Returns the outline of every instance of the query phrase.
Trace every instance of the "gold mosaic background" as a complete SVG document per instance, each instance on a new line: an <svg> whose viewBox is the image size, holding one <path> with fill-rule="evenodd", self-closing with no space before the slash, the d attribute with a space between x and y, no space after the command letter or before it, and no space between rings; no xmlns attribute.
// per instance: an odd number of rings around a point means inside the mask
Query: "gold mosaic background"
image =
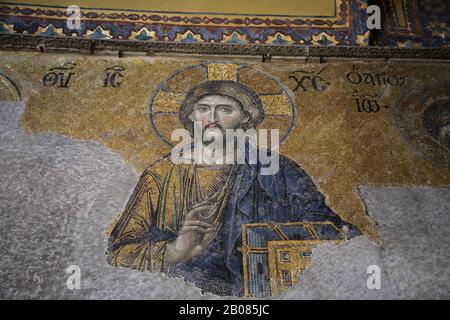
<svg viewBox="0 0 450 320"><path fill-rule="evenodd" d="M258 59L227 59L236 64L244 63L277 79L287 88L295 103L297 116L294 129L281 147L281 152L297 162L314 180L319 190L326 196L328 205L344 219L358 227L373 240L377 240L377 227L366 213L365 207L358 193L357 185L402 185L450 187L450 172L446 163L435 161L420 151L397 126L393 115L400 100L407 92L426 85L431 88L450 83L450 62L362 62L304 63L299 60L272 59L270 63L263 63ZM96 141L122 156L125 161L132 164L139 175L148 164L170 151L170 147L159 138L150 124L148 103L153 91L165 80L179 70L202 63L217 62L210 57L204 59L188 57L146 58L128 57L124 58L15 52L1 52L0 70L18 85L27 106L20 123L30 134L51 133L60 134L83 140ZM364 73L379 73L406 78L403 85L353 84L346 77L355 67L365 80ZM67 63L74 63L73 75L67 87L47 86L43 85L43 78L52 68L63 66ZM355 98L375 96L380 106L380 111L376 113L358 112ZM114 66L124 66L123 77L116 78L121 84L117 87L104 87L105 69ZM17 95L11 85L0 76L0 100L17 100ZM172 89L183 91L197 82L199 77L194 71L190 77L182 76ZM253 86L266 90L274 87L268 83L255 82ZM306 91L300 87L293 91L297 85L294 75L298 80L303 76L310 76L302 83ZM250 83L257 78L248 73L245 79ZM317 75L323 80L316 78L316 89L311 80ZM159 101L159 108L165 108L164 99ZM402 106L403 115L409 111ZM441 88L439 94L447 94Z"/></svg>

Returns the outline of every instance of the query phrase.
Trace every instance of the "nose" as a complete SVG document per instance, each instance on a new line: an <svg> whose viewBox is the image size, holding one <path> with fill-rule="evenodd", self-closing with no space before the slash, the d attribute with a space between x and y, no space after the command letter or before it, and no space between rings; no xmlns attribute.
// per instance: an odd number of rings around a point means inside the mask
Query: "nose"
<svg viewBox="0 0 450 320"><path fill-rule="evenodd" d="M210 115L209 122L212 123L216 122L216 112L215 108L212 108L211 112L210 110Z"/></svg>

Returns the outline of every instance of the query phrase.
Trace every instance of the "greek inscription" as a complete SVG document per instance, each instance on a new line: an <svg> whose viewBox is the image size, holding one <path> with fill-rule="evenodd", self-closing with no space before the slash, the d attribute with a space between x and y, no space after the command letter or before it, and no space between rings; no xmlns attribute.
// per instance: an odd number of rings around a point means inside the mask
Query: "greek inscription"
<svg viewBox="0 0 450 320"><path fill-rule="evenodd" d="M124 77L125 67L121 66L114 66L105 69L105 75L103 83L103 87L111 87L116 88L120 86L121 84L122 83L118 81L118 78L123 77Z"/></svg>
<svg viewBox="0 0 450 320"><path fill-rule="evenodd" d="M293 90L295 92L301 88L304 93L309 89L313 89L314 91L321 92L325 91L329 87L331 83L321 76L321 73L326 69L325 67L318 71L308 71L298 70L293 72L289 75L289 79L293 79L295 81L296 85Z"/></svg>
<svg viewBox="0 0 450 320"><path fill-rule="evenodd" d="M405 76L399 75L392 75L385 72L378 73L370 72L365 72L359 71L357 66L353 66L352 70L346 74L346 78L349 83L356 85L360 85L366 84L374 86L401 86L405 84L407 79Z"/></svg>
<svg viewBox="0 0 450 320"><path fill-rule="evenodd" d="M376 113L380 112L383 108L387 109L390 107L386 105L381 105L380 100L380 96L376 94L370 95L372 94L361 93L357 90L354 90L352 94L353 97L355 101L357 109L357 112L364 113Z"/></svg>
<svg viewBox="0 0 450 320"><path fill-rule="evenodd" d="M45 74L42 80L44 86L48 87L52 87L54 86L62 88L68 88L70 81L75 73L71 71L75 70L76 64L74 63L66 63L61 67L57 67L51 68L47 74Z"/></svg>

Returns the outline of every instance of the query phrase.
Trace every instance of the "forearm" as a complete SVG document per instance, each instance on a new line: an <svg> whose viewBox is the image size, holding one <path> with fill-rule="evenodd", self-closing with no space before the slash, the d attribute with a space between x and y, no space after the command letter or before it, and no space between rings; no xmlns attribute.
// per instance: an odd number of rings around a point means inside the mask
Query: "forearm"
<svg viewBox="0 0 450 320"><path fill-rule="evenodd" d="M173 241L166 244L165 252L164 257L164 264L166 266L184 262L190 259L195 256L196 250L194 250L201 242L202 237L203 239L203 234L199 232L191 231L192 232L187 232L180 235Z"/></svg>
<svg viewBox="0 0 450 320"><path fill-rule="evenodd" d="M182 262L185 255L181 252L180 248L177 248L176 244L176 240L175 242L167 243L163 260L164 260L164 265L167 266L173 265Z"/></svg>
<svg viewBox="0 0 450 320"><path fill-rule="evenodd" d="M192 250L192 240L185 236L179 236L174 242L167 243L165 252L164 257L164 265L171 265L179 263L184 262L191 258L190 254Z"/></svg>

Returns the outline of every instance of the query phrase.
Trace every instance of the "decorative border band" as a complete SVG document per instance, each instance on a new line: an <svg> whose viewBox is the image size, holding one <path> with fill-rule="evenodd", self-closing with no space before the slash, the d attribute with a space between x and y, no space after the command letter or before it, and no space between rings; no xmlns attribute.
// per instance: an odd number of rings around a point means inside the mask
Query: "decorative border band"
<svg viewBox="0 0 450 320"><path fill-rule="evenodd" d="M176 25L205 26L210 26L233 27L237 26L244 27L281 27L285 26L298 27L313 27L344 28L349 27L351 15L350 8L348 4L348 0L334 0L335 12L333 16L306 16L284 15L249 14L213 13L165 12L142 10L95 8L81 8L81 19L85 21L110 21L122 23L126 22L139 23L166 23ZM66 7L60 6L53 6L0 2L0 11L2 14L20 17L26 17L67 20L69 16L66 11Z"/></svg>
<svg viewBox="0 0 450 320"><path fill-rule="evenodd" d="M180 13L148 12L141 10L129 10L90 8L80 8L80 28L76 30L68 28L67 23L69 15L63 6L51 6L20 4L5 2L0 2L0 33L15 33L42 36L97 39L152 41L162 41L188 43L262 44L279 45L368 45L369 31L366 26L367 14L367 4L365 0L335 0L335 9L334 16L312 16L314 17L248 15L222 16L212 13L207 15L191 13Z"/></svg>
<svg viewBox="0 0 450 320"><path fill-rule="evenodd" d="M265 45L255 45L247 44L243 45L229 44L200 43L152 42L147 42L124 40L105 40L53 37L13 34L0 34L0 49L21 50L39 50L44 51L63 50L91 52L98 51L139 52L150 54L165 53L200 54L262 56L268 59L272 56L309 57L327 58L331 57L342 58L359 58L364 59L377 58L390 59L394 58L403 59L437 59L450 60L450 48L397 48L350 46L311 46L291 45L287 46Z"/></svg>

